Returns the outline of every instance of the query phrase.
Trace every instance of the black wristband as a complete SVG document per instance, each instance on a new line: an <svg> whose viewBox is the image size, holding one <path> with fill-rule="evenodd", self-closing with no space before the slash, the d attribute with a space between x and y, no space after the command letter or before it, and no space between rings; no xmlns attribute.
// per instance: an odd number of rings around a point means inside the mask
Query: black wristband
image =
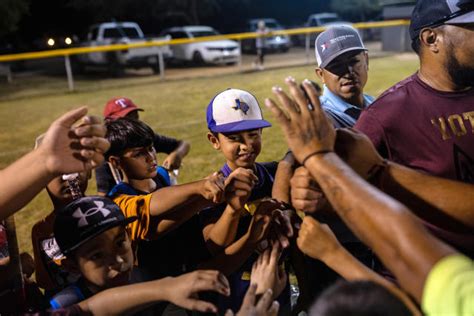
<svg viewBox="0 0 474 316"><path fill-rule="evenodd" d="M305 166L306 161L310 158L317 155L324 154L332 152L331 150L323 150L319 151L316 151L312 153L311 153L304 158L301 163L302 166Z"/></svg>

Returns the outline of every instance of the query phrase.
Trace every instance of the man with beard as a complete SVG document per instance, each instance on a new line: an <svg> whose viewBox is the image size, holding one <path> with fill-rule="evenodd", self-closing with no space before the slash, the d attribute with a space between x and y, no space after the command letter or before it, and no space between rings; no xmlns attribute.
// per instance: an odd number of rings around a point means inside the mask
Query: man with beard
<svg viewBox="0 0 474 316"><path fill-rule="evenodd" d="M361 114L355 128L367 134L382 155L390 160L433 175L474 184L474 13L474 0L418 0L412 14L410 33L413 48L420 58L420 68L418 72L393 86Z"/></svg>

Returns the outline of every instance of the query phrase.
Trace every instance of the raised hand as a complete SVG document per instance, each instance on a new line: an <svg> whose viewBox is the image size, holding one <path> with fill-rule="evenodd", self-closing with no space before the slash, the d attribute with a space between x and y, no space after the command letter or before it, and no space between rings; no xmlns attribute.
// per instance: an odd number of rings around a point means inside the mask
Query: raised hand
<svg viewBox="0 0 474 316"><path fill-rule="evenodd" d="M224 194L225 186L224 182L225 180L222 174L215 171L213 174L205 178L201 190L201 194L205 199L214 203L221 203L224 199Z"/></svg>
<svg viewBox="0 0 474 316"><path fill-rule="evenodd" d="M278 266L278 262L281 254L281 246L276 241L271 248L267 248L256 260L252 267L251 276L251 284L257 284L257 294L263 294L268 289L272 289L274 299L279 296L286 286L287 279L287 275L284 269Z"/></svg>
<svg viewBox="0 0 474 316"><path fill-rule="evenodd" d="M53 122L46 133L40 146L36 149L44 159L46 169L52 174L57 175L85 171L89 170L101 164L104 159L103 153L107 151L110 146L109 142L104 138L106 130L101 119L93 116L85 116L87 113L87 107L82 107L68 112ZM73 125L80 120L79 124Z"/></svg>
<svg viewBox="0 0 474 316"><path fill-rule="evenodd" d="M309 216L305 216L297 240L297 244L300 250L307 255L315 259L318 259L324 261L330 256L336 253L336 250L341 248L341 246L334 234L331 230L328 225L319 223L317 220Z"/></svg>
<svg viewBox="0 0 474 316"><path fill-rule="evenodd" d="M303 84L306 94L310 100L309 104L305 95L293 78L287 77L286 82L290 90L291 99L280 87L274 87L273 92L281 104L282 108L281 110L272 99L265 99L266 106L270 109L277 120L282 127L289 146L298 161L303 164L310 157L317 154L334 151L334 146L336 131L322 109L315 88L310 82L305 80Z"/></svg>
<svg viewBox="0 0 474 316"><path fill-rule="evenodd" d="M180 155L176 152L171 152L164 160L162 164L165 169L170 170L174 170L179 169L181 165L182 159L181 155Z"/></svg>
<svg viewBox="0 0 474 316"><path fill-rule="evenodd" d="M227 204L231 206L233 210L238 211L243 209L248 199L255 184L258 180L257 176L254 173L251 169L237 168L226 178L225 183L225 199Z"/></svg>
<svg viewBox="0 0 474 316"><path fill-rule="evenodd" d="M206 301L199 300L198 296L199 292L209 291L213 291L229 297L230 291L229 283L223 274L217 271L209 270L199 270L172 278L166 278L161 280L169 282L169 286L163 285L167 290L165 299L170 302L185 309L203 312L208 312L217 313L218 311L215 305Z"/></svg>

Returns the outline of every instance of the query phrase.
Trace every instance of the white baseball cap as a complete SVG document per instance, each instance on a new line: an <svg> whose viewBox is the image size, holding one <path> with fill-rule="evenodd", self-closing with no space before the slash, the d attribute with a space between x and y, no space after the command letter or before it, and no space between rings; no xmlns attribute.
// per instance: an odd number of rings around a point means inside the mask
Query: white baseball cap
<svg viewBox="0 0 474 316"><path fill-rule="evenodd" d="M220 133L229 133L268 127L272 126L269 122L263 119L262 112L256 98L248 92L243 90L229 88L215 96L211 101L207 108L207 119L208 129L213 132Z"/></svg>

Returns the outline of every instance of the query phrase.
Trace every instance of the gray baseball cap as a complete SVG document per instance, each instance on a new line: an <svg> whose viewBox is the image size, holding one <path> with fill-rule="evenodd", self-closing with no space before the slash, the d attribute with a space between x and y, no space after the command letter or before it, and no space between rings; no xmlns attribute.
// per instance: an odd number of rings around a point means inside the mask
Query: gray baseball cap
<svg viewBox="0 0 474 316"><path fill-rule="evenodd" d="M359 50L362 51L367 51L357 30L348 25L330 27L320 34L318 36L315 41L315 53L318 67L324 68L332 61L339 56L347 52Z"/></svg>

